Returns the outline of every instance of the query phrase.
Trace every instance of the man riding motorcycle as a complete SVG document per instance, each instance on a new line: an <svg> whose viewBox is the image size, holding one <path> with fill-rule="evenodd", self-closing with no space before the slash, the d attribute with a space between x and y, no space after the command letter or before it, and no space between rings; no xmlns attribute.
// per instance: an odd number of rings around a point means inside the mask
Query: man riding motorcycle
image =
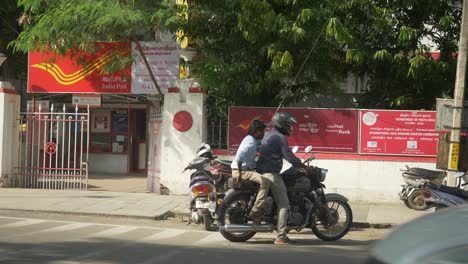
<svg viewBox="0 0 468 264"><path fill-rule="evenodd" d="M280 175L283 163L283 159L285 159L295 167L306 168L299 158L296 157L289 147L287 139L292 133L292 125L297 123L297 121L291 114L284 112L278 112L273 116L272 123L273 129L266 134L263 139L260 146L260 156L257 165L257 171L272 181L271 190L278 207L278 235L275 241L275 244L294 244L294 241L290 240L287 235L287 221L289 204L286 187Z"/></svg>
<svg viewBox="0 0 468 264"><path fill-rule="evenodd" d="M242 180L246 180L254 182L260 185L256 200L249 216L254 222L259 223L263 215L262 206L267 197L271 182L260 174L255 171L255 160L258 147L259 144L264 135L266 126L262 121L254 120L250 126L248 135L244 138L239 147L234 160L231 165L232 170L232 174L238 185Z"/></svg>

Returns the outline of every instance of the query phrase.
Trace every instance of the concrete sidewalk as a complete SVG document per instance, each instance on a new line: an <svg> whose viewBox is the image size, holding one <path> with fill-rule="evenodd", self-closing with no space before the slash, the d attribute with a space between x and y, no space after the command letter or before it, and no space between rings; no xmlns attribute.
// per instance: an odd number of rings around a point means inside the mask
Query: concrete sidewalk
<svg viewBox="0 0 468 264"><path fill-rule="evenodd" d="M158 195L150 193L135 193L92 191L60 191L29 189L14 189L2 188L0 191L0 209L19 210L52 212L112 216L120 216L138 218L163 219L176 216L188 216L189 212L188 207L188 198L185 196L172 196ZM377 226L386 227L404 223L426 213L408 209L401 203L371 204L355 202L350 202L353 212L354 222L359 226Z"/></svg>

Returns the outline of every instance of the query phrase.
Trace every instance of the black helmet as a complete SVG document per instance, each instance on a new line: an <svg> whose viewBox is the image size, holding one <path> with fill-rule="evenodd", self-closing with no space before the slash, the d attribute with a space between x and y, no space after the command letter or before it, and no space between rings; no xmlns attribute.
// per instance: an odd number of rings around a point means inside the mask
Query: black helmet
<svg viewBox="0 0 468 264"><path fill-rule="evenodd" d="M277 112L273 117L272 122L272 126L276 128L283 134L290 136L292 132L292 125L297 123L297 120L290 114L286 112Z"/></svg>
<svg viewBox="0 0 468 264"><path fill-rule="evenodd" d="M265 123L261 122L263 121L258 120L254 119L256 120L253 120L249 127L249 134L252 135L257 131L262 130L264 130L266 127Z"/></svg>

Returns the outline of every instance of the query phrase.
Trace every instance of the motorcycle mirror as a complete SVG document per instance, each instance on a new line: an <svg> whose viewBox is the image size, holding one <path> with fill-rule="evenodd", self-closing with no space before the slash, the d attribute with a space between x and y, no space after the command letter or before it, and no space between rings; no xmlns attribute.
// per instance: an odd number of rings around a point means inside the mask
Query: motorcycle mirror
<svg viewBox="0 0 468 264"><path fill-rule="evenodd" d="M299 147L298 146L294 146L292 149L293 154L294 153L297 153L299 149Z"/></svg>
<svg viewBox="0 0 468 264"><path fill-rule="evenodd" d="M312 151L313 147L310 145L305 148L305 153L308 153Z"/></svg>

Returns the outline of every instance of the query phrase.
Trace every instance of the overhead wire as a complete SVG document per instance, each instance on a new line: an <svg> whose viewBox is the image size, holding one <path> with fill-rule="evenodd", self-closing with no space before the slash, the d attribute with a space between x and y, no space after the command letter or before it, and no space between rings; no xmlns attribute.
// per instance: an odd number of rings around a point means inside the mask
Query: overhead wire
<svg viewBox="0 0 468 264"><path fill-rule="evenodd" d="M283 105L293 86L296 82L298 78L305 66L307 62L311 56L317 45L319 40L325 31L325 30L336 10L336 9L341 2L341 0L338 0L331 12L329 17L322 28L313 45L309 51L307 55L297 73L286 91L285 95L284 95L282 100L276 109L276 110L273 115L274 116L279 110Z"/></svg>

